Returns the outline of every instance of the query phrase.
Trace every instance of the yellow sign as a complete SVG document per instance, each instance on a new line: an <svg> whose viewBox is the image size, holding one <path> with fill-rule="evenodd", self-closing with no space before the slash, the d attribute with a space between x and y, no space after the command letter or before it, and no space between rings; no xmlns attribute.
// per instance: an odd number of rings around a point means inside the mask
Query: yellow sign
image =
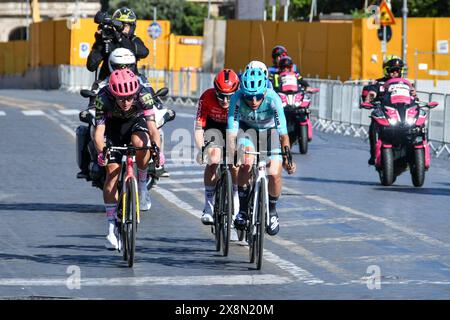
<svg viewBox="0 0 450 320"><path fill-rule="evenodd" d="M379 9L380 9L380 24L383 26L389 25L393 25L395 24L395 20L391 10L389 8L386 2L384 1L382 1L382 2Z"/></svg>

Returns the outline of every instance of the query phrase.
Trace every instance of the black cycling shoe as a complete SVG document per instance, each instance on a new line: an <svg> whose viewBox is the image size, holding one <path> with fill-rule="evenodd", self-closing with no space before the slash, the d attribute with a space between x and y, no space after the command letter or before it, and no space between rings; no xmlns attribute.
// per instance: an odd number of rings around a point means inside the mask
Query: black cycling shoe
<svg viewBox="0 0 450 320"><path fill-rule="evenodd" d="M235 221L234 219L234 224L235 228L240 230L244 230L247 224L248 217L247 216L245 212L239 212L236 216Z"/></svg>
<svg viewBox="0 0 450 320"><path fill-rule="evenodd" d="M368 161L368 164L371 165L375 165L375 158L374 157L370 157Z"/></svg>
<svg viewBox="0 0 450 320"><path fill-rule="evenodd" d="M277 234L279 231L279 218L276 209L273 210L269 212L269 218L270 218L267 228L266 226L266 231L269 235L273 236Z"/></svg>

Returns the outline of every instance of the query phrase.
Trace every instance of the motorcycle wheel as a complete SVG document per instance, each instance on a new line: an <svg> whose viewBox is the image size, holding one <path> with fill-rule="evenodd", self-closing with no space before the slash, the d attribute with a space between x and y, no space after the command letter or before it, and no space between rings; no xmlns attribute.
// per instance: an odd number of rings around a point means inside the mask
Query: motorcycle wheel
<svg viewBox="0 0 450 320"><path fill-rule="evenodd" d="M308 127L306 126L300 126L299 129L299 152L302 154L306 154L308 151Z"/></svg>
<svg viewBox="0 0 450 320"><path fill-rule="evenodd" d="M382 185L387 186L389 186L393 184L394 180L394 167L393 150L389 148L382 148L381 153L381 166L382 164L381 170L379 170L380 181Z"/></svg>
<svg viewBox="0 0 450 320"><path fill-rule="evenodd" d="M414 149L414 155L413 162L410 169L411 174L412 182L415 187L420 187L424 184L425 176L425 160L424 149Z"/></svg>

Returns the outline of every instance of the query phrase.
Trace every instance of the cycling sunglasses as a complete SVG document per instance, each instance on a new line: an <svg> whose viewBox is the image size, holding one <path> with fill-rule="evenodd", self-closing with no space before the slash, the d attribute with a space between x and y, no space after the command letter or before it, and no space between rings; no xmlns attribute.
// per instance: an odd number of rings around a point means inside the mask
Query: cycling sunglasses
<svg viewBox="0 0 450 320"><path fill-rule="evenodd" d="M254 95L243 95L244 99L248 101L253 101L254 97L258 101L262 100L264 98L264 94L258 94Z"/></svg>
<svg viewBox="0 0 450 320"><path fill-rule="evenodd" d="M121 97L117 97L117 100L122 102L127 101L131 101L135 99L135 95L130 95L132 96Z"/></svg>
<svg viewBox="0 0 450 320"><path fill-rule="evenodd" d="M223 102L228 101L231 99L232 94L225 94L218 92L216 92L216 95L217 99Z"/></svg>
<svg viewBox="0 0 450 320"><path fill-rule="evenodd" d="M391 68L389 68L388 71L390 73L396 72L400 73L401 72L401 68L395 67Z"/></svg>

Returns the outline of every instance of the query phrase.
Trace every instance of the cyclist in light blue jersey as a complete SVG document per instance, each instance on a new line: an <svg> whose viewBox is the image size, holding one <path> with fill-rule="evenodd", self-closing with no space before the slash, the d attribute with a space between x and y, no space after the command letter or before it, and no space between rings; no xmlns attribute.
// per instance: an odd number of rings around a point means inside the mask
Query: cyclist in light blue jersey
<svg viewBox="0 0 450 320"><path fill-rule="evenodd" d="M238 149L244 148L246 151L268 151L279 153L286 145L289 149L290 143L282 103L280 98L274 90L267 88L267 77L261 69L257 68L247 69L242 76L240 89L232 96L228 113L227 136L232 155L236 149L236 137ZM294 173L296 169L295 163L289 166L287 158L278 154L271 154L268 162L269 198L269 207L270 221L266 231L270 235L278 234L279 228L279 219L276 209L276 205L280 195L282 186L281 175L282 166L290 174ZM239 169L238 186L240 209L234 223L236 228L245 228L248 218L247 214L248 208L248 198L250 190L250 182L252 166L254 159L254 155L246 155ZM254 147L259 146L258 150Z"/></svg>

